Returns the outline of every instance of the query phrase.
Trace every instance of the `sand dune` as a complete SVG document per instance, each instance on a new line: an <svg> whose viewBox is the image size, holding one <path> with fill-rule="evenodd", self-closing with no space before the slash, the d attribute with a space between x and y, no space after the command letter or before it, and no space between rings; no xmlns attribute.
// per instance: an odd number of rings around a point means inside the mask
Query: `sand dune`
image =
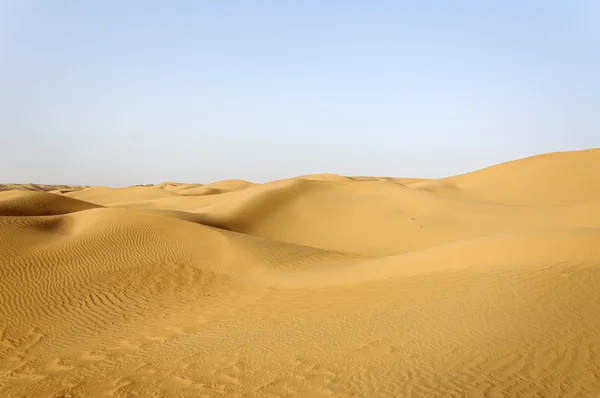
<svg viewBox="0 0 600 398"><path fill-rule="evenodd" d="M429 179L417 178L406 178L384 177L362 176L354 176L352 177L348 177L349 179L357 181L385 181L394 182L403 185L408 186L420 182L426 181Z"/></svg>
<svg viewBox="0 0 600 398"><path fill-rule="evenodd" d="M154 186L134 186L136 187L118 188L96 187L87 188L79 191L64 194L70 197L101 205L117 204L121 202L130 201L139 201L157 199L167 197L180 196L175 192Z"/></svg>
<svg viewBox="0 0 600 398"><path fill-rule="evenodd" d="M39 191L44 192L64 193L69 192L75 191L87 188L86 186L68 185L57 185L35 184L0 184L0 191L17 190Z"/></svg>
<svg viewBox="0 0 600 398"><path fill-rule="evenodd" d="M435 192L439 194L479 200L488 202L527 206L549 206L566 205L600 199L600 194L597 185L600 167L600 148L580 151L545 154L509 162L473 172L438 180L427 181L412 186Z"/></svg>
<svg viewBox="0 0 600 398"><path fill-rule="evenodd" d="M438 180L383 177L346 177L328 174L305 176L259 184L230 180L204 185L169 182L155 185L124 188L89 187L63 194L20 189L0 193L0 397L138 396L245 397L282 396L325 397L535 396L552 397L600 396L600 149L537 156Z"/></svg>
<svg viewBox="0 0 600 398"><path fill-rule="evenodd" d="M83 201L40 191L28 191L12 190L10 191L0 192L0 216L45 216L65 214L98 207L98 205Z"/></svg>
<svg viewBox="0 0 600 398"><path fill-rule="evenodd" d="M214 182L206 185L203 187L217 189L224 191L233 191L246 188L255 184L247 181L236 179L232 180L226 180Z"/></svg>

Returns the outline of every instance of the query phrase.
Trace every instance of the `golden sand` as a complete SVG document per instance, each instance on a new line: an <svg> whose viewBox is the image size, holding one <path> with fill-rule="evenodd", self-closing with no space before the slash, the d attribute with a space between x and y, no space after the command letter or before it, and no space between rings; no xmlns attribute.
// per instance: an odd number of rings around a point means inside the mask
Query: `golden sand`
<svg viewBox="0 0 600 398"><path fill-rule="evenodd" d="M213 397L464 397L567 397L600 396L600 149L539 155L461 175L435 180L314 175L259 184L233 179L205 185L173 183L122 188L51 186L5 186L0 194L0 397L168 396Z"/></svg>

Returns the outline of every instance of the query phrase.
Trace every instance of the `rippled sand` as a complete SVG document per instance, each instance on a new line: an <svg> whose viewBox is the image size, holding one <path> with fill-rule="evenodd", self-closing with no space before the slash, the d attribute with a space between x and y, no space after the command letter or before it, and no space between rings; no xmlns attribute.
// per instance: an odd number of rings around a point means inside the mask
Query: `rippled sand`
<svg viewBox="0 0 600 398"><path fill-rule="evenodd" d="M434 180L316 175L258 184L233 179L206 185L171 183L123 188L53 186L5 186L0 194L0 397L160 396L221 397L303 396L310 397L556 396L561 397L600 396L600 149L540 155L457 176Z"/></svg>

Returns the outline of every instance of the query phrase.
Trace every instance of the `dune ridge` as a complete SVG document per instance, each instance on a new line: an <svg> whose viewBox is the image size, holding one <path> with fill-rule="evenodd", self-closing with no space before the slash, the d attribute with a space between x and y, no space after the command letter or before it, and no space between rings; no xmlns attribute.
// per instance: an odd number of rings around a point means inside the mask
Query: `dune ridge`
<svg viewBox="0 0 600 398"><path fill-rule="evenodd" d="M441 179L342 176L331 174L310 175L258 184L236 179L207 184L170 182L125 188L81 187L76 190L14 188L0 194L0 395L8 397L129 396L252 397L279 396L335 397L508 396L580 397L600 394L600 216L600 149L539 155Z"/></svg>

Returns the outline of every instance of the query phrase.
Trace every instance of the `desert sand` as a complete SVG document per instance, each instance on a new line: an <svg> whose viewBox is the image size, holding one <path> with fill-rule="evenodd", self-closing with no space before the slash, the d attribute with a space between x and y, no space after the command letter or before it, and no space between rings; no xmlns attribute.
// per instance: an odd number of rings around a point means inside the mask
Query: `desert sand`
<svg viewBox="0 0 600 398"><path fill-rule="evenodd" d="M166 182L158 185L121 188L56 186L5 186L0 194L0 397L150 396L155 397L518 397L571 397L600 396L600 148L580 151L551 153L505 163L465 174L435 180L385 177L347 177L329 174L305 176L259 184L234 179L208 184Z"/></svg>

